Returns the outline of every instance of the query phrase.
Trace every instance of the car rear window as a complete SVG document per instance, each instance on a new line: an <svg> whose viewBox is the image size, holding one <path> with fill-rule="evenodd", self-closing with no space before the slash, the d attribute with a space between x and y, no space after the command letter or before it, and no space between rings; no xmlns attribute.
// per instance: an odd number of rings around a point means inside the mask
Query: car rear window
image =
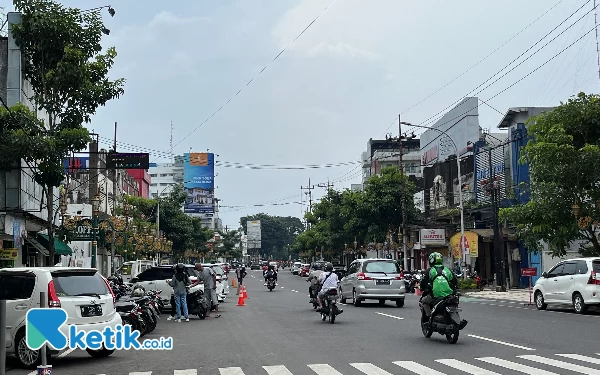
<svg viewBox="0 0 600 375"><path fill-rule="evenodd" d="M220 276L224 275L225 272L224 271L220 266L215 266L211 267L216 274Z"/></svg>
<svg viewBox="0 0 600 375"><path fill-rule="evenodd" d="M593 269L595 273L600 273L600 261L593 261L592 264Z"/></svg>
<svg viewBox="0 0 600 375"><path fill-rule="evenodd" d="M16 275L4 274L0 276L0 300L8 300L29 299L33 292L35 285L36 278L32 275L14 274Z"/></svg>
<svg viewBox="0 0 600 375"><path fill-rule="evenodd" d="M106 295L110 293L101 275L96 272L83 272L58 272L52 273L52 275L56 292L59 297L64 296L91 295L90 294Z"/></svg>
<svg viewBox="0 0 600 375"><path fill-rule="evenodd" d="M374 261L370 262L365 262L363 272L370 273L400 273L400 270L397 263L392 261Z"/></svg>

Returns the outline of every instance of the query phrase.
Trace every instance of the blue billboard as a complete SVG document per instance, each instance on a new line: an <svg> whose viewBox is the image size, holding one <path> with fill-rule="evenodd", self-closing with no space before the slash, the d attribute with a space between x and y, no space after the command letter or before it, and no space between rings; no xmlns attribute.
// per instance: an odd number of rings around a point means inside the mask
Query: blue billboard
<svg viewBox="0 0 600 375"><path fill-rule="evenodd" d="M210 153L188 153L184 155L184 188L187 194L187 198L184 204L184 213L201 213L210 214L214 213L214 154Z"/></svg>
<svg viewBox="0 0 600 375"><path fill-rule="evenodd" d="M84 173L89 173L90 163L89 157L71 157L63 160L64 174Z"/></svg>

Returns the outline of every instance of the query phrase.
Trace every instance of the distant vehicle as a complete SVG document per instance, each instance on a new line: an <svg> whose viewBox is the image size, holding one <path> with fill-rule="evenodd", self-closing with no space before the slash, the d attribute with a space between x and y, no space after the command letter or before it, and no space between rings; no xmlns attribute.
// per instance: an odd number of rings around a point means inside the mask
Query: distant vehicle
<svg viewBox="0 0 600 375"><path fill-rule="evenodd" d="M249 268L252 270L260 270L261 268L261 266L257 263L252 263L251 267Z"/></svg>
<svg viewBox="0 0 600 375"><path fill-rule="evenodd" d="M404 307L406 289L404 279L398 263L392 260L375 258L376 259L358 259L351 263L346 273L346 276L341 279L339 287L340 302L345 303L347 298L351 298L354 305L359 306L363 300L378 300L381 305L385 304L386 300L395 301L397 307Z"/></svg>
<svg viewBox="0 0 600 375"><path fill-rule="evenodd" d="M300 276L303 277L308 277L310 273L310 264L303 264L300 270Z"/></svg>
<svg viewBox="0 0 600 375"><path fill-rule="evenodd" d="M300 262L294 262L290 270L293 275L298 275L300 272L301 266L302 268L302 263Z"/></svg>
<svg viewBox="0 0 600 375"><path fill-rule="evenodd" d="M149 260L138 260L132 261L124 262L122 266L115 271L115 273L120 275L125 283L129 283L131 279L135 277L140 273L148 269L157 265L155 261Z"/></svg>

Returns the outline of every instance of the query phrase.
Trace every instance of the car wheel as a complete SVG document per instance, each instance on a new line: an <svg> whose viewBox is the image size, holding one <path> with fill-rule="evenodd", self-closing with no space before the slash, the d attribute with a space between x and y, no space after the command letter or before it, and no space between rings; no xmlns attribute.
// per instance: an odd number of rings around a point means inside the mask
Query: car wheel
<svg viewBox="0 0 600 375"><path fill-rule="evenodd" d="M41 363L41 350L33 350L28 347L26 342L25 331L23 328L16 336L15 340L16 342L16 351L15 355L21 367L28 369L36 369ZM47 353L48 363L50 363L50 355L51 354Z"/></svg>
<svg viewBox="0 0 600 375"><path fill-rule="evenodd" d="M585 303L583 298L580 293L576 293L573 297L573 306L576 313L580 314L585 313L588 307Z"/></svg>
<svg viewBox="0 0 600 375"><path fill-rule="evenodd" d="M346 299L343 295L341 285L339 288L338 294L339 293L340 298L340 302L344 304L346 303Z"/></svg>
<svg viewBox="0 0 600 375"><path fill-rule="evenodd" d="M100 358L107 357L114 353L115 349L110 349L110 350L103 347L102 349L96 350L86 349L87 353L94 358Z"/></svg>
<svg viewBox="0 0 600 375"><path fill-rule="evenodd" d="M361 301L357 298L356 292L357 291L353 290L353 305L357 307L361 305Z"/></svg>
<svg viewBox="0 0 600 375"><path fill-rule="evenodd" d="M544 302L544 298L542 292L538 291L535 294L535 300L536 308L539 310L544 310L547 308L547 304L545 303Z"/></svg>
<svg viewBox="0 0 600 375"><path fill-rule="evenodd" d="M405 302L405 300L403 299L401 300L397 300L395 301L396 305L396 307L403 307Z"/></svg>

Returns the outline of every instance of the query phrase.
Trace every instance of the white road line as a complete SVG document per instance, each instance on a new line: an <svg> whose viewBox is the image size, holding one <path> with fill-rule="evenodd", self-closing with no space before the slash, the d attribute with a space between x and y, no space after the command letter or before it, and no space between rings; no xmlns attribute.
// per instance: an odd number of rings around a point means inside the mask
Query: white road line
<svg viewBox="0 0 600 375"><path fill-rule="evenodd" d="M584 374L589 375L600 375L600 370L595 369L583 366L548 358L535 355L522 355L517 357L529 360L534 362L567 370Z"/></svg>
<svg viewBox="0 0 600 375"><path fill-rule="evenodd" d="M555 354L558 356L577 360L594 364L596 364L600 365L600 359L595 358L576 354Z"/></svg>
<svg viewBox="0 0 600 375"><path fill-rule="evenodd" d="M535 351L536 349L526 347L501 341L483 337L469 334L467 336L494 343L512 347L525 350L531 351Z"/></svg>
<svg viewBox="0 0 600 375"><path fill-rule="evenodd" d="M312 364L307 366L317 374L320 375L344 375L339 372L330 366L326 364Z"/></svg>
<svg viewBox="0 0 600 375"><path fill-rule="evenodd" d="M281 288L282 289L284 289L283 285Z"/></svg>
<svg viewBox="0 0 600 375"><path fill-rule="evenodd" d="M63 358L65 357L74 351L74 350L76 350L71 348L61 353L56 357L58 358Z"/></svg>
<svg viewBox="0 0 600 375"><path fill-rule="evenodd" d="M130 372L129 375L152 375L152 371L147 371L149 372Z"/></svg>
<svg viewBox="0 0 600 375"><path fill-rule="evenodd" d="M244 375L244 374L243 370L239 367L231 367L227 368L219 368L220 374L221 375Z"/></svg>
<svg viewBox="0 0 600 375"><path fill-rule="evenodd" d="M396 316L383 313L379 312L376 312L376 314L392 318L400 320L403 320L404 318Z"/></svg>
<svg viewBox="0 0 600 375"><path fill-rule="evenodd" d="M410 371L420 375L445 375L445 374L433 369L412 361L395 361L394 364L403 368Z"/></svg>
<svg viewBox="0 0 600 375"><path fill-rule="evenodd" d="M294 290L293 292L294 292L298 293L299 291Z"/></svg>
<svg viewBox="0 0 600 375"><path fill-rule="evenodd" d="M184 370L174 370L174 375L197 375L197 370L195 369L188 369Z"/></svg>
<svg viewBox="0 0 600 375"><path fill-rule="evenodd" d="M443 364L452 368L457 369L472 375L500 375L502 374L485 369L466 363L453 359L441 359L435 361Z"/></svg>
<svg viewBox="0 0 600 375"><path fill-rule="evenodd" d="M351 366L364 373L364 374L371 375L394 375L370 363L350 363Z"/></svg>
<svg viewBox="0 0 600 375"><path fill-rule="evenodd" d="M278 365L280 366L263 366L263 367L267 372L270 375L294 375L284 366Z"/></svg>
<svg viewBox="0 0 600 375"><path fill-rule="evenodd" d="M478 360L498 366L515 371L523 373L530 375L560 375L549 371L539 369L532 367L509 361L493 357L485 357L483 358L475 358Z"/></svg>

